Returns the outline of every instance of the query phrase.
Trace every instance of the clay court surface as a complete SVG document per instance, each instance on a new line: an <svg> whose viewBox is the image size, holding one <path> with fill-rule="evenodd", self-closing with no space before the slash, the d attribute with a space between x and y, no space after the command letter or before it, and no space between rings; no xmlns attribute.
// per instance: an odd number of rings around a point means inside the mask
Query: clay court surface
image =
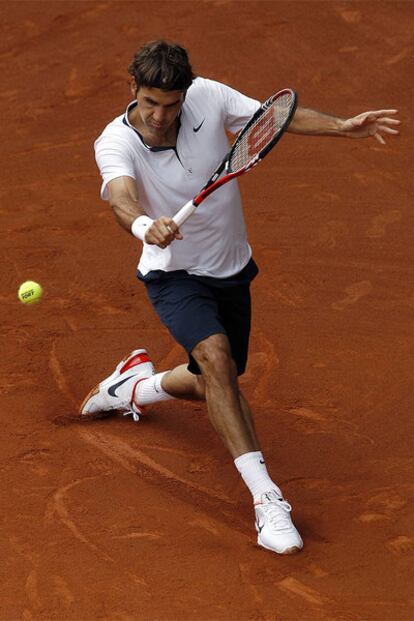
<svg viewBox="0 0 414 621"><path fill-rule="evenodd" d="M412 137L414 3L410 2L15 2L1 2L1 206L2 228L1 416L2 442L1 477L0 620L210 621L369 620L407 621L414 618L413 561L413 420L414 287ZM261 273L254 283L254 321L249 368L241 384L252 406L270 471L294 508L294 519L306 542L302 555L281 557L256 547L251 498L210 424L203 406L172 401L148 410L149 417L137 424L120 417L80 424L76 411L86 392L135 347L147 347L159 371L185 359L156 319L134 274L141 245L118 227L107 205L101 202L92 144L107 122L123 111L130 98L126 68L135 49L145 41L162 37L178 41L189 48L195 70L262 99L284 86L296 88L302 104L346 116L381 107L399 108L403 134L383 147L375 142L286 136L264 164L241 181L250 238ZM29 278L41 282L46 292L40 305L25 307L16 298L18 285Z"/></svg>

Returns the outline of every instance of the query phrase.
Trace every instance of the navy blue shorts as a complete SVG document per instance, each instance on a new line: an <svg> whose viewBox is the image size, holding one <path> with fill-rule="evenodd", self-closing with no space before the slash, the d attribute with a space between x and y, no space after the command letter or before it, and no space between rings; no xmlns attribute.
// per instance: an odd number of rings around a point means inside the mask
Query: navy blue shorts
<svg viewBox="0 0 414 621"><path fill-rule="evenodd" d="M196 375L202 373L191 353L195 346L203 340L215 334L226 334L229 340L233 359L237 367L238 375L243 374L246 368L251 321L250 283L259 271L252 258L245 268L238 274L230 278L219 279L189 275L185 270L169 272L155 271L143 276L138 271L138 278L144 282L150 299L155 310L176 341L185 349L189 356L188 370Z"/></svg>

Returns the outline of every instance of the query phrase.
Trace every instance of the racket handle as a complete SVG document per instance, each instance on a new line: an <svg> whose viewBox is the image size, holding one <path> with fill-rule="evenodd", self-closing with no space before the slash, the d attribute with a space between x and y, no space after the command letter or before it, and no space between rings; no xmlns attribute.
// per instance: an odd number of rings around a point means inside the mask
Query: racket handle
<svg viewBox="0 0 414 621"><path fill-rule="evenodd" d="M189 218L196 209L197 206L194 204L193 200L191 200L183 206L175 215L173 218L174 223L179 227Z"/></svg>

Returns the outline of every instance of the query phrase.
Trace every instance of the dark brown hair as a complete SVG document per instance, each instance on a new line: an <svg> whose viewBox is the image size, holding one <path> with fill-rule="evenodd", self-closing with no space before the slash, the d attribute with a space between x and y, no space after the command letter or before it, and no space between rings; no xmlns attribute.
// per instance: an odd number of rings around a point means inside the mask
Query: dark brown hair
<svg viewBox="0 0 414 621"><path fill-rule="evenodd" d="M158 40L145 44L142 48L137 51L131 64L128 68L129 73L134 77L138 91L141 86L153 88L158 88L166 91L175 90L186 91L191 84L195 76L192 71L187 52L184 48L176 44L171 44L162 40Z"/></svg>

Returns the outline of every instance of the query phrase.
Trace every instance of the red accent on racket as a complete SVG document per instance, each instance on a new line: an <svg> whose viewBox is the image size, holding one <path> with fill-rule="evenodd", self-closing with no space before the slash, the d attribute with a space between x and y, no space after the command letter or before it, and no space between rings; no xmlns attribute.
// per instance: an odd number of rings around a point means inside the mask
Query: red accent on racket
<svg viewBox="0 0 414 621"><path fill-rule="evenodd" d="M280 139L293 117L297 106L297 94L291 89L283 89L264 102L240 132L228 153L211 176L207 183L197 195L177 212L173 220L179 228L204 200L214 191L229 181L249 171L261 161L270 151Z"/></svg>

